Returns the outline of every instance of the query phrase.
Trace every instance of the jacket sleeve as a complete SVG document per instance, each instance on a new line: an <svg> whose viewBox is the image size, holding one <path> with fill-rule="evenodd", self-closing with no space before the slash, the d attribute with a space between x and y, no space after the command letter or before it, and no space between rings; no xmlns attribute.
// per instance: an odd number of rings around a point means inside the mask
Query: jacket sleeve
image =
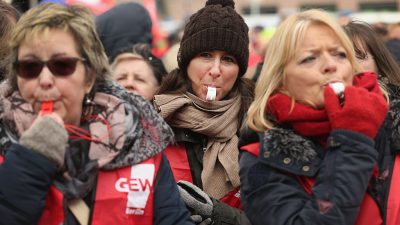
<svg viewBox="0 0 400 225"><path fill-rule="evenodd" d="M194 223L190 218L190 214L181 198L176 184L168 161L164 153L163 153L162 158L160 166L158 171L154 195L154 225L168 225L172 224L177 225L193 225Z"/></svg>
<svg viewBox="0 0 400 225"><path fill-rule="evenodd" d="M37 224L40 218L43 209L45 205L45 199L53 178L57 171L56 165L39 154L29 150L22 146L13 143L6 152L4 161L0 166L0 224L9 225Z"/></svg>
<svg viewBox="0 0 400 225"><path fill-rule="evenodd" d="M303 188L298 182L295 175L272 167L264 163L261 156L257 158L249 153L241 152L240 167L242 199L246 213L253 225L309 225L326 224L343 225L354 224L359 211L360 205L368 185L374 165L376 164L377 152L374 148L374 142L365 136L349 131L338 130L332 132L328 142L328 148L324 158L314 186L311 195L305 192Z"/></svg>

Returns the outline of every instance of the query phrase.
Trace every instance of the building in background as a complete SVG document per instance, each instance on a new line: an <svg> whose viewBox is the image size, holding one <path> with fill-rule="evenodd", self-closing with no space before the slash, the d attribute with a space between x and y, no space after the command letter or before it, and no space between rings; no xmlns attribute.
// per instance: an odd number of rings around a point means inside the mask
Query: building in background
<svg viewBox="0 0 400 225"><path fill-rule="evenodd" d="M258 25L262 25L266 27L275 26L285 17L295 12L306 9L313 8L321 8L329 11L335 14L339 17L355 17L361 20L372 23L380 22L393 23L400 22L400 0L235 0L237 10L242 13L250 27ZM172 30L184 24L184 21L189 18L191 14L195 12L204 6L206 0L156 0L160 20L162 21L162 27L168 30ZM117 4L130 1L139 2L143 3L146 0L116 0Z"/></svg>
<svg viewBox="0 0 400 225"><path fill-rule="evenodd" d="M388 23L395 23L400 22L400 0L235 0L237 11L242 13L246 21L250 27L260 25L264 27L274 27L284 18L289 15L300 10L312 8L321 8L330 11L338 16L356 18L371 23L383 22ZM160 22L160 28L169 33L183 26L190 15L204 6L206 0L155 0L158 13L158 18ZM148 0L51 0L54 1L78 1L94 5L99 5L103 2L112 2L116 4L120 4L126 2L138 2L143 4ZM12 2L23 11L41 1L50 1L48 0L7 0Z"/></svg>

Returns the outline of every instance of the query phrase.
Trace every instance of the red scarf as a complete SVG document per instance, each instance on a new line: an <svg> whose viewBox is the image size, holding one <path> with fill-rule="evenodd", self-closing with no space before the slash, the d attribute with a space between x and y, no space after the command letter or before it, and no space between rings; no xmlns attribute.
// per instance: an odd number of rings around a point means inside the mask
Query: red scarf
<svg viewBox="0 0 400 225"><path fill-rule="evenodd" d="M324 144L331 130L331 127L325 109L316 109L306 105L296 102L293 103L292 99L288 96L282 93L277 93L270 98L268 104L269 112L271 112L279 125L286 124L291 125L296 132L305 137L311 138L315 138ZM362 87L371 92L381 94L381 90L377 81L376 74L371 72L363 73L354 76L353 86Z"/></svg>

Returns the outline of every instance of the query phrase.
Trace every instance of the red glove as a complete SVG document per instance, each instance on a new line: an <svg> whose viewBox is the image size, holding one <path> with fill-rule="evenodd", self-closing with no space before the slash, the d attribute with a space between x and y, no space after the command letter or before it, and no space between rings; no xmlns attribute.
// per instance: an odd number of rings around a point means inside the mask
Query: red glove
<svg viewBox="0 0 400 225"><path fill-rule="evenodd" d="M332 129L343 129L358 132L368 136L374 139L388 112L388 104L384 97L380 94L368 91L363 87L346 86L344 97L343 107L340 106L338 97L334 92L331 87L327 86L324 91L325 107Z"/></svg>

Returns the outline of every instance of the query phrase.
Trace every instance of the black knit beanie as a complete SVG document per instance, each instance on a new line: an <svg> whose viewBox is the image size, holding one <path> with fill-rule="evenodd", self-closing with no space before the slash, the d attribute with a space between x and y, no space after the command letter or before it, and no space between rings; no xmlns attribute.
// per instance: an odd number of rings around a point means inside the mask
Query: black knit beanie
<svg viewBox="0 0 400 225"><path fill-rule="evenodd" d="M180 69L186 70L189 63L197 54L206 51L219 50L227 52L235 57L239 66L239 76L242 76L246 72L248 63L249 51L249 46L248 27L241 16L235 11L234 6L235 4L233 0L208 0L205 6L196 13L192 15L188 23L186 24L183 37L181 41L178 56L178 64Z"/></svg>

